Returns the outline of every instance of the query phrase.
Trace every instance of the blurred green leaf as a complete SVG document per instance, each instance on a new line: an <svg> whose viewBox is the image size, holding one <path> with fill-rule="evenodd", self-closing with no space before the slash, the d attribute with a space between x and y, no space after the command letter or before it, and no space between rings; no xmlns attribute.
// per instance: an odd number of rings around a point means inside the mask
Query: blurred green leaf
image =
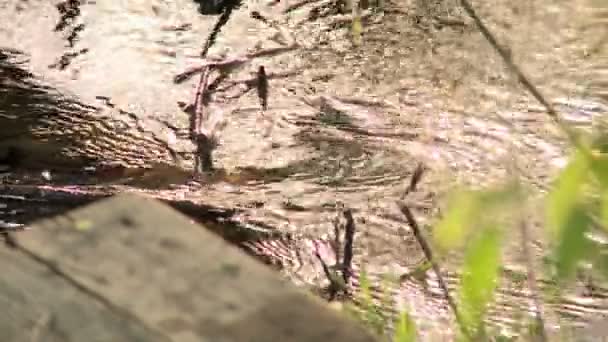
<svg viewBox="0 0 608 342"><path fill-rule="evenodd" d="M466 252L459 292L459 300L463 322L474 337L482 326L485 313L488 305L493 298L497 285L499 273L501 249L500 251L501 233L498 229L488 227L478 232L468 248Z"/></svg>
<svg viewBox="0 0 608 342"><path fill-rule="evenodd" d="M608 250L605 249L607 248L597 248L596 246L595 251L596 251L593 264L594 269L596 269L600 271L600 275L602 276L605 281L608 281Z"/></svg>
<svg viewBox="0 0 608 342"><path fill-rule="evenodd" d="M382 312L382 308L378 307L374 302L372 292L371 283L364 268L360 271L359 284L361 292L360 295L361 305L363 312L363 319L370 328L375 332L381 335L386 323Z"/></svg>
<svg viewBox="0 0 608 342"><path fill-rule="evenodd" d="M548 199L547 216L547 220L549 231L554 238L558 239L562 231L566 226L581 197L581 189L588 179L589 173L588 162L584 155L580 152L576 152L569 163L559 176L556 185L549 195Z"/></svg>
<svg viewBox="0 0 608 342"><path fill-rule="evenodd" d="M454 194L449 202L447 212L436 226L434 230L434 234L436 245L441 251L447 251L451 249L461 247L467 239L472 229L479 226L489 224L497 218L498 210L503 213L508 209L510 204L515 203L518 196L518 187L517 183L510 183L500 189L481 191L461 191Z"/></svg>
<svg viewBox="0 0 608 342"><path fill-rule="evenodd" d="M479 200L484 209L488 208L492 210L499 209L503 210L508 207L518 199L520 187L519 183L514 181L506 184L503 186L492 190L480 191L478 192Z"/></svg>
<svg viewBox="0 0 608 342"><path fill-rule="evenodd" d="M608 189L608 155L601 153L594 153L594 156L592 160L591 167L592 171L596 178L599 182L602 191Z"/></svg>
<svg viewBox="0 0 608 342"><path fill-rule="evenodd" d="M432 267L432 263L428 261L423 261L423 262L416 266L416 268L407 274L403 275L406 277L410 277L421 283L425 283L428 277L428 273L427 273Z"/></svg>
<svg viewBox="0 0 608 342"><path fill-rule="evenodd" d="M602 196L601 199L601 209L600 216L602 228L603 228L605 232L608 232L608 190L607 190L605 191L604 191Z"/></svg>
<svg viewBox="0 0 608 342"><path fill-rule="evenodd" d="M479 203L473 192L459 192L453 194L448 204L448 210L434 229L434 239L438 248L441 250L446 251L463 245L471 225L472 218L478 210Z"/></svg>
<svg viewBox="0 0 608 342"><path fill-rule="evenodd" d="M361 269L359 280L359 284L361 293L361 298L366 306L368 306L372 304L372 302L371 285L366 273L365 269Z"/></svg>
<svg viewBox="0 0 608 342"><path fill-rule="evenodd" d="M585 235L586 235L592 221L584 207L578 205L570 210L570 214L565 222L563 223L564 227L559 240L555 253L555 257L557 268L557 276L559 280L567 280L573 275L578 263L591 252L590 247L592 247Z"/></svg>
<svg viewBox="0 0 608 342"><path fill-rule="evenodd" d="M387 310L390 308L394 307L394 301L392 292L390 291L391 285L391 283L396 283L387 275L386 275L382 277L381 283L381 287L382 295L381 304L380 304L383 309Z"/></svg>
<svg viewBox="0 0 608 342"><path fill-rule="evenodd" d="M409 314L405 310L400 316L395 329L395 335L393 341L396 342L411 342L416 341L416 329L415 324L413 320Z"/></svg>

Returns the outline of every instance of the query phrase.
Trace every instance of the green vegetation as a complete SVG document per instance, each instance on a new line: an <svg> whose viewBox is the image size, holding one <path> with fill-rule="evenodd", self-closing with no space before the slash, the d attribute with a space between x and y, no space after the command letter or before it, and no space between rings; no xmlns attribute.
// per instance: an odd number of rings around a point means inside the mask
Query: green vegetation
<svg viewBox="0 0 608 342"><path fill-rule="evenodd" d="M520 184L513 182L499 188L490 190L462 191L454 194L443 217L434 227L432 244L436 253L433 262L437 262L451 253L463 254L460 270L461 277L453 309L462 340L488 340L485 319L501 277L501 253L504 245L503 236L525 223L513 218L523 217L517 213L526 205L524 193ZM548 251L546 268L542 270L545 279L550 279L555 285L549 294L534 293L535 297L559 296L559 289L574 281L576 272L583 263L592 265L596 273L604 277L608 276L608 249L602 239L608 231L608 152L605 145L598 143L601 138L581 145L582 150L576 150L567 166L561 171L552 190L546 196L546 231L550 247ZM356 316L367 324L376 333L383 335L387 326L393 326L390 339L401 342L417 340L415 323L407 312L402 312L394 323L386 309L394 306L387 292L380 303L372 298L370 284L367 274L363 271L360 277L360 293L356 299L360 302L361 312L356 312ZM542 319L539 312L536 321L526 323L528 337L545 335ZM534 277L533 270L529 270L525 278ZM497 335L492 339L501 339Z"/></svg>
<svg viewBox="0 0 608 342"><path fill-rule="evenodd" d="M608 131L596 132L598 136L586 135L564 124L559 115L498 44L476 15L468 1L461 1L462 5L525 88L545 107L547 112L569 139L573 149L569 162L560 173L544 200L545 214L544 229L548 247L543 256L544 268L535 270L530 250L532 242L527 230L525 208L529 205L525 185L516 179L503 186L482 190L460 190L454 192L439 222L432 227L432 239L430 245L434 255L427 253L428 262L435 265L436 272L441 261L455 255L460 256L460 279L454 300L446 287L442 287L456 321L454 330L459 332L459 341L514 340L536 340L545 341L549 339L542 317L542 307L546 301L558 298L567 287L577 280L577 276L583 265L592 270L593 276L608 277L608 144ZM488 312L501 279L507 273L502 270L501 257L506 247L505 237L520 228L524 239L522 248L528 271L520 277L521 286L527 286L537 306L534 320L522 323L526 331L520 331L521 336L514 338L503 336L487 328ZM372 297L367 275L362 273L360 283L360 293L357 299L362 310L356 315L385 340L401 342L419 340L415 322L406 310L393 321L386 312L391 305L389 296L388 302L378 303ZM549 281L542 292L537 288L538 276ZM360 22L353 20L353 36L358 36ZM426 241L419 241L423 248ZM390 332L385 332L388 325Z"/></svg>

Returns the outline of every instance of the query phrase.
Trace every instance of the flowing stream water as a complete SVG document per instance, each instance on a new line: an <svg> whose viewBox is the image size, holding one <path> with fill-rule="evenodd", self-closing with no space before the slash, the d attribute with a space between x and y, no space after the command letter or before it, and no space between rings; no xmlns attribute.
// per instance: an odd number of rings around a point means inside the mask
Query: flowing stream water
<svg viewBox="0 0 608 342"><path fill-rule="evenodd" d="M292 1L272 6L255 2L239 7L224 30L213 53L243 53L260 45L277 46L269 38L276 32L251 19L250 12L256 8L275 19L300 45L295 51L252 62L232 74L228 82L216 92L212 105L227 121L214 156L216 173L203 179L193 179L188 172L167 171L123 181L82 180L73 173L51 173L52 182L36 173L6 173L2 186L12 194L1 197L0 214L5 222L22 223L84 203L72 197L91 199L119 192L134 192L166 200L277 269L297 285L317 289L328 284L314 249L330 264L335 258L330 247L336 222L343 224L342 209L352 209L356 227L354 268L364 267L377 286L382 275L398 276L399 281L390 287L398 309L409 309L424 332L452 337L452 317L431 271L423 278L408 276L425 258L397 205L419 163L427 169L419 186L404 199L430 237L432 224L440 215L446 193L460 185L483 186L504 180L514 172L531 189L530 206L537 208L552 179L567 160L568 142L540 106L521 90L455 3L445 1L436 9L423 8L417 1L393 1L383 11L365 15L363 42L355 47L349 38L350 27L339 14L323 15L327 8L312 2L285 14ZM95 17L88 23L104 29L84 31L103 38L98 54L110 51L126 57L133 50L150 60L140 65L118 68L115 60L99 63L101 56L74 62L92 72L65 86L85 95L112 93L116 104L147 108L162 108L163 94L177 101L184 92L168 93L166 82L191 60L204 36L149 30L150 26L190 24L193 32L207 31L215 16L194 23L189 16L169 15L171 6L162 2L156 10L132 0L128 11L104 1L97 2L130 20L117 35L108 15ZM578 88L589 69L587 62L579 59L581 41L572 42L574 22L567 12L583 2L558 1L547 9L554 17L549 24L538 0L522 6L499 0L493 9L475 1L481 13L507 13L502 21L521 19L521 27L510 27L494 16L488 20L504 40L513 46L513 56L541 80L540 84L569 125L592 129L605 118L607 106ZM519 233L514 231L505 258L497 301L488 319L497 326L517 332L532 306L525 280ZM608 287L580 282L563 298L547 304L547 323L552 332L562 325L578 327L608 315ZM250 78L260 64L277 77L270 77L269 109L261 111L254 91L236 97L240 80ZM543 254L541 216L530 215L536 252ZM458 264L445 261L445 277L453 291L458 285ZM171 109L156 115L186 128L184 116ZM109 80L122 72L125 76L119 83ZM514 8L531 10L518 18ZM542 35L551 30L558 33L550 37ZM149 36L151 32L161 32L163 37ZM191 93L194 81L184 86ZM536 55L525 49L538 48ZM139 84L140 94L131 90Z"/></svg>

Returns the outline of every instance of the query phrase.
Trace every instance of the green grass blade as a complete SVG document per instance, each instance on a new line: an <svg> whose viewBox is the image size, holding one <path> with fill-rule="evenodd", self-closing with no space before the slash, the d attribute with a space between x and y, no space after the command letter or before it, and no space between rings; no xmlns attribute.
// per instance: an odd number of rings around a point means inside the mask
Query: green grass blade
<svg viewBox="0 0 608 342"><path fill-rule="evenodd" d="M605 190L602 196L601 202L602 200L601 209L601 218L602 228L606 231L608 232L608 190Z"/></svg>
<svg viewBox="0 0 608 342"><path fill-rule="evenodd" d="M453 194L448 205L448 210L438 224L434 227L434 240L440 252L450 250L462 246L470 228L472 219L478 210L479 204L475 195L471 192L461 192Z"/></svg>
<svg viewBox="0 0 608 342"><path fill-rule="evenodd" d="M605 190L608 189L608 157L605 153L599 154L599 153L594 156L591 164L591 168L593 173L601 186L601 190Z"/></svg>
<svg viewBox="0 0 608 342"><path fill-rule="evenodd" d="M360 273L359 282L360 289L361 293L361 299L365 307L367 307L373 305L373 303L371 291L371 285L366 272L363 268Z"/></svg>
<svg viewBox="0 0 608 342"><path fill-rule="evenodd" d="M504 213L510 205L517 202L519 188L517 183L511 183L499 189L483 191L466 191L455 193L449 203L448 210L442 219L435 227L434 234L436 246L442 252L463 246L469 235L476 226L485 225L494 220L495 220L499 210Z"/></svg>
<svg viewBox="0 0 608 342"><path fill-rule="evenodd" d="M579 152L577 152L563 171L559 175L556 186L550 194L548 199L547 218L548 227L554 238L559 239L560 234L564 229L569 221L572 214L580 200L582 187L587 182L589 174L588 162L584 156Z"/></svg>
<svg viewBox="0 0 608 342"><path fill-rule="evenodd" d="M396 342L412 342L416 341L416 329L415 324L413 320L409 314L405 310L400 316L398 321L396 325L395 334L393 341Z"/></svg>
<svg viewBox="0 0 608 342"><path fill-rule="evenodd" d="M365 269L362 269L359 276L360 295L361 307L363 311L362 316L368 327L372 329L376 333L382 335L383 331L386 326L386 321L383 315L382 309L375 303L373 298L371 284Z"/></svg>
<svg viewBox="0 0 608 342"><path fill-rule="evenodd" d="M472 242L466 252L459 292L459 303L461 310L462 318L466 329L471 331L471 335L476 336L483 324L483 321L488 304L492 301L498 283L501 249L500 251L501 233L498 229L490 228L486 228L481 230Z"/></svg>
<svg viewBox="0 0 608 342"><path fill-rule="evenodd" d="M591 252L590 247L592 247L586 237L586 235L591 223L591 219L584 207L579 205L573 208L566 222L564 222L564 228L562 232L555 252L556 254L555 258L557 266L557 276L559 280L569 280L575 272L577 264Z"/></svg>

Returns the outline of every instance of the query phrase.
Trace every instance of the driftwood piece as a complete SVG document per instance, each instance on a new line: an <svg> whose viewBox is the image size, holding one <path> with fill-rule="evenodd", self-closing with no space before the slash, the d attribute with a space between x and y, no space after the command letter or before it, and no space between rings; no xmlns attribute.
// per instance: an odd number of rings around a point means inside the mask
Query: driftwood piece
<svg viewBox="0 0 608 342"><path fill-rule="evenodd" d="M10 310L9 319L0 320L0 332L7 335L2 341L25 340L19 334L35 334L39 340L59 340L56 334L63 333L62 341L86 340L78 337L89 333L88 341L139 341L371 341L375 340L360 327L284 281L277 275L223 240L157 201L124 195L99 202L57 218L40 222L28 231L19 233L15 248L0 247L1 262L0 298Z"/></svg>

